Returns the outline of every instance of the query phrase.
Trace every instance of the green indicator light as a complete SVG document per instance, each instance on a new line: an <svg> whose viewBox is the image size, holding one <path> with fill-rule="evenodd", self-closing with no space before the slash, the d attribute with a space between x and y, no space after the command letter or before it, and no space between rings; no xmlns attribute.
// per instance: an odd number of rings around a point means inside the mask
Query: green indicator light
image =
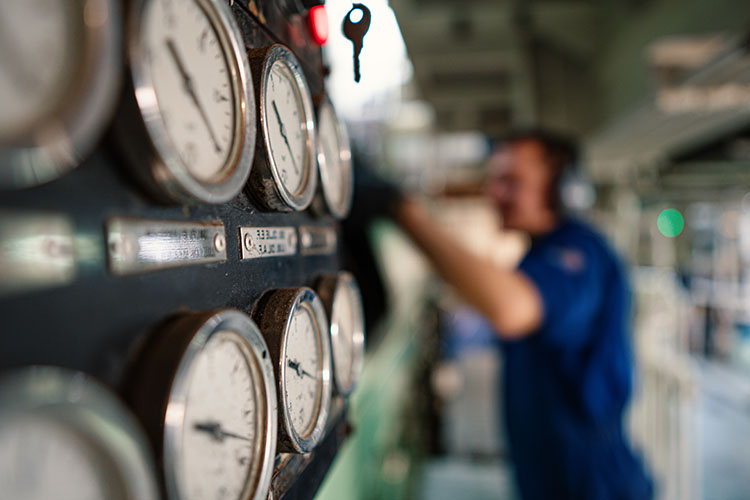
<svg viewBox="0 0 750 500"><path fill-rule="evenodd" d="M657 227L659 231L663 236L672 238L678 236L683 231L684 225L684 220L682 215L677 209L664 209L659 215L657 221Z"/></svg>

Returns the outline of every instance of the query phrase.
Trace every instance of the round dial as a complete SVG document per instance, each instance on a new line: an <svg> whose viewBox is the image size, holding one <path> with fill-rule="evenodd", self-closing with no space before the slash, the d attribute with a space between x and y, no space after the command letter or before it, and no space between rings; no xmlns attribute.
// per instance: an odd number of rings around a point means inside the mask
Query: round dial
<svg viewBox="0 0 750 500"><path fill-rule="evenodd" d="M318 153L318 159L323 196L329 212L337 218L344 218L348 213L351 207L353 186L353 174L350 149L348 137L344 124L338 118L330 102L326 97L318 107L318 136L319 140Z"/></svg>
<svg viewBox="0 0 750 500"><path fill-rule="evenodd" d="M323 436L327 419L331 395L330 380L331 363L329 342L327 338L328 324L322 302L311 289L303 287L274 290L266 293L255 306L253 314L268 342L279 383L280 429L280 448L284 451L303 453L311 451Z"/></svg>
<svg viewBox="0 0 750 500"><path fill-rule="evenodd" d="M161 408L160 404L140 398L134 402L140 412L152 412L143 416L156 429L163 423L162 439L157 437L157 444L162 450L167 489L170 497L182 500L223 499L228 500L265 499L268 491L275 453L276 431L276 396L273 371L263 339L252 320L239 311L225 310L217 313L194 314L179 318L162 332L161 341L138 370L135 389L142 384L159 384L159 394L166 394L166 412L154 415L152 407ZM174 377L157 376L167 365Z"/></svg>
<svg viewBox="0 0 750 500"><path fill-rule="evenodd" d="M134 6L135 23L139 26L131 56L136 100L152 143L155 157L148 164L152 181L157 183L163 193L177 201L199 201L217 203L228 201L239 192L247 179L255 136L254 100L247 61L235 21L224 4L216 0L143 0L144 5Z"/></svg>
<svg viewBox="0 0 750 500"><path fill-rule="evenodd" d="M326 307L330 320L331 341L335 384L339 394L348 395L352 392L361 373L364 354L364 315L361 295L355 279L350 273L342 271L337 274L323 277L318 283L318 291Z"/></svg>
<svg viewBox="0 0 750 500"><path fill-rule="evenodd" d="M0 187L21 187L45 182L74 167L97 141L112 110L118 87L120 28L120 13L118 4L111 0L90 0L86 2L72 2L68 0L29 0L0 2L0 131Z"/></svg>
<svg viewBox="0 0 750 500"><path fill-rule="evenodd" d="M210 19L195 1L179 2L172 0L152 0L147 6L144 15L144 44L148 69L151 74L160 117L172 146L189 173L198 179L208 181L221 173L231 152L235 130L235 95L231 69L218 34Z"/></svg>
<svg viewBox="0 0 750 500"><path fill-rule="evenodd" d="M260 121L263 136L262 151L256 158L257 166L251 175L251 193L267 208L283 211L305 209L311 203L317 183L316 136L311 95L299 63L289 50L280 45L251 50L251 58L262 68L259 83Z"/></svg>
<svg viewBox="0 0 750 500"><path fill-rule="evenodd" d="M3 497L30 500L58 499L63 500L121 500L156 499L158 495L153 468L142 433L133 419L115 397L82 374L49 367L34 367L6 378L0 386L0 481Z"/></svg>

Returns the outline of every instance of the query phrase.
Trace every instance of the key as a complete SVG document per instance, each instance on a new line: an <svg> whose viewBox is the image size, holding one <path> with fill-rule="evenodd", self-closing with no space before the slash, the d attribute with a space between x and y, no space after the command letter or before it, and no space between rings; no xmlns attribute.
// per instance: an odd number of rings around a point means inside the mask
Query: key
<svg viewBox="0 0 750 500"><path fill-rule="evenodd" d="M350 40L353 44L354 78L355 82L360 82L360 66L359 57L363 44L363 39L369 28L371 19L370 11L364 4L355 3L344 19L342 26L343 33L346 38ZM361 19L356 23L351 20L351 14L357 10L361 11L362 15Z"/></svg>

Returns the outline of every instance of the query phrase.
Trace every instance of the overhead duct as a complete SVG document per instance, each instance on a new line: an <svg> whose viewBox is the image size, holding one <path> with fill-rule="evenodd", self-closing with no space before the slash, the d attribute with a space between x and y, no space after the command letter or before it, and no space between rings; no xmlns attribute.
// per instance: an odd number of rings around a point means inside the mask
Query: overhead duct
<svg viewBox="0 0 750 500"><path fill-rule="evenodd" d="M686 160L685 156L723 138L736 134L750 125L750 55L745 37L723 37L720 51L716 47L716 37L711 37L711 43L705 42L705 60L679 58L688 51L672 40L672 53L663 46L651 49L654 72L659 76L660 85L655 94L642 104L620 115L597 132L587 141L585 149L588 166L594 179L600 182L631 182L647 174L656 175L661 168L679 158Z"/></svg>

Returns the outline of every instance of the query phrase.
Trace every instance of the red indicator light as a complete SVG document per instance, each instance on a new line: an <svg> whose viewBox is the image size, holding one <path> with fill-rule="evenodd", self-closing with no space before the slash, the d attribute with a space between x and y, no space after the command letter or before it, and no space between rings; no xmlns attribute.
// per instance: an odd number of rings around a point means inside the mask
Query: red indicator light
<svg viewBox="0 0 750 500"><path fill-rule="evenodd" d="M308 15L309 27L314 40L318 45L322 46L327 42L329 35L328 17L324 5L320 5L310 8Z"/></svg>

